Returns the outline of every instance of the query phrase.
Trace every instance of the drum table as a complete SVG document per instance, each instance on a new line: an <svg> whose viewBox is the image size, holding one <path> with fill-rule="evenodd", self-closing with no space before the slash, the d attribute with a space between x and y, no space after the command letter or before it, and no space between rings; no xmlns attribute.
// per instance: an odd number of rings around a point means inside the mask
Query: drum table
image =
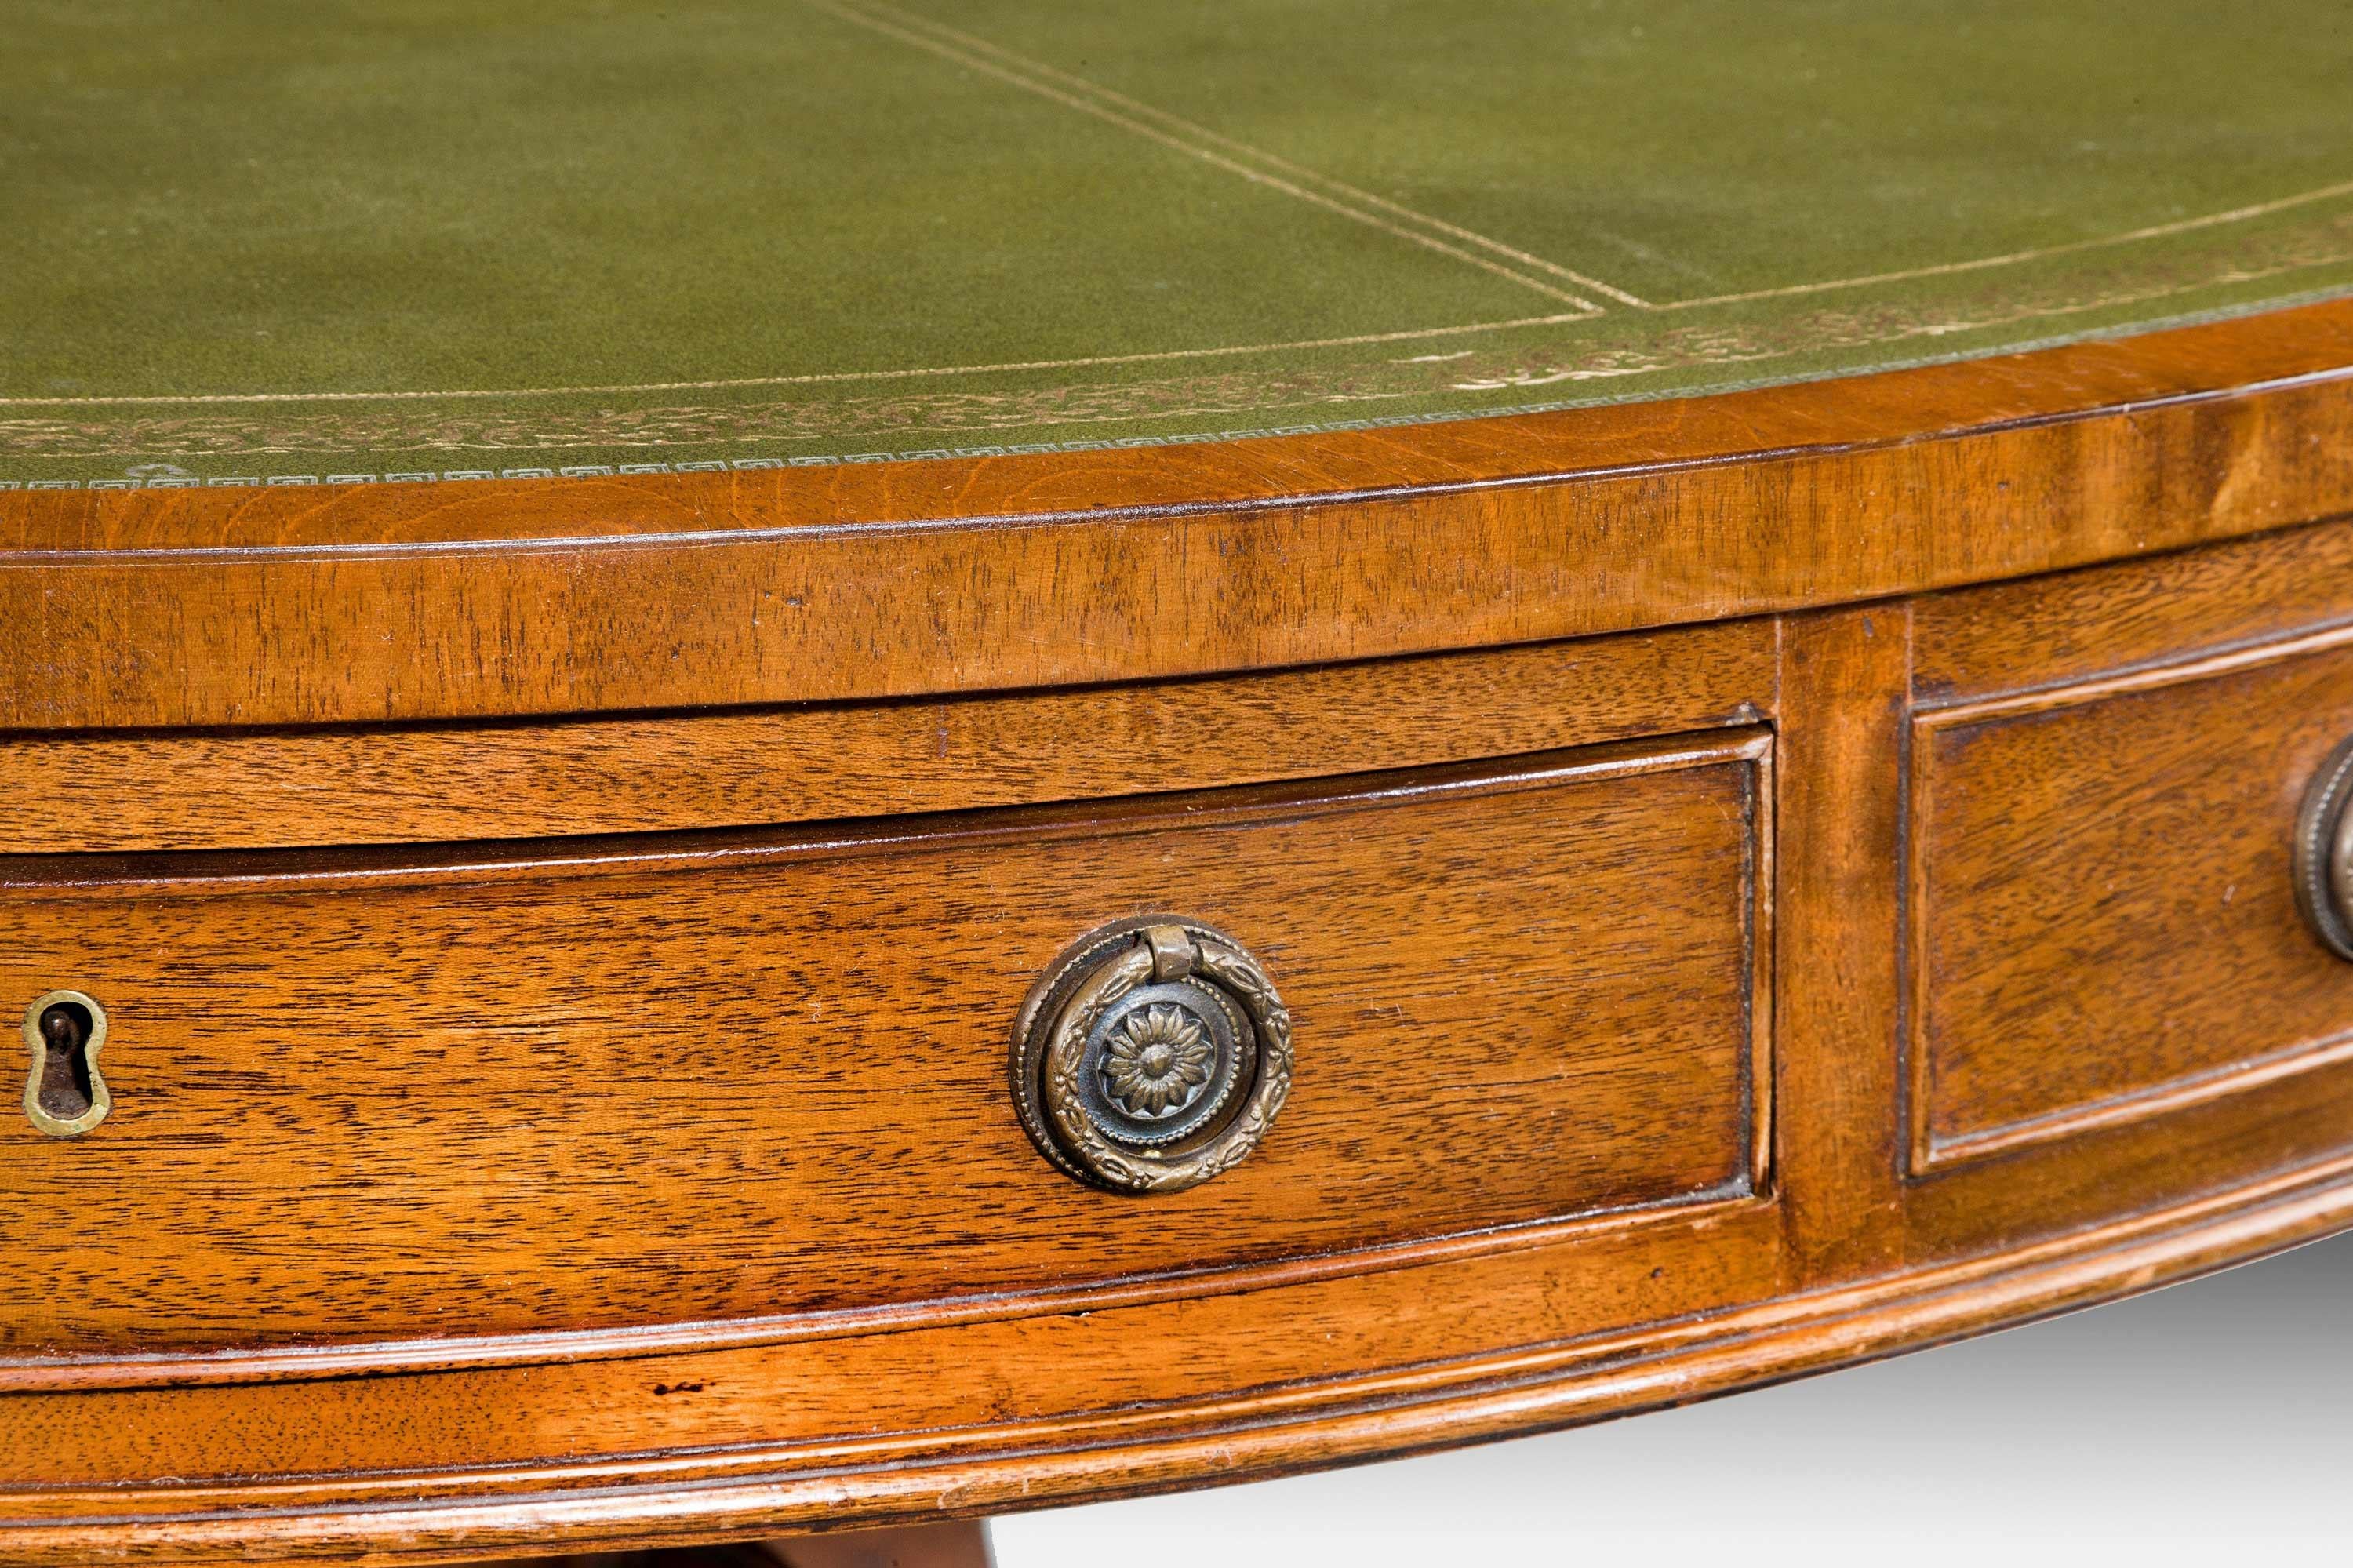
<svg viewBox="0 0 2353 1568"><path fill-rule="evenodd" d="M1852 1362L2137 1291L2353 1224L2353 34L2337 5L1828 5L838 0L188 6L31 1L10 11L0 150L0 967L14 1041L0 1181L0 1558L50 1563L544 1555L882 1528L1282 1472L1594 1420ZM902 1558L969 1556L974 1532L936 1523Z"/></svg>

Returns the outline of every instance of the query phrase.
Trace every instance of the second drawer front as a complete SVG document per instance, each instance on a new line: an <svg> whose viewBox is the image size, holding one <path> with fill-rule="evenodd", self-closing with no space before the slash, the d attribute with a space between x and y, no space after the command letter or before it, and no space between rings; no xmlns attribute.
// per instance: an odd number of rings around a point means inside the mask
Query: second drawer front
<svg viewBox="0 0 2353 1568"><path fill-rule="evenodd" d="M2291 868L2300 801L2331 748L2353 732L2353 646L2321 646L2254 652L1926 715L1916 725L1913 758L1914 1171L1922 1171L2163 1114L2343 1058L2353 1035L2353 965L2329 953L2299 916Z"/></svg>
<svg viewBox="0 0 2353 1568"><path fill-rule="evenodd" d="M82 1139L47 1139L18 1116L0 1137L0 1189L41 1196L0 1216L0 1340L10 1351L120 1351L600 1328L835 1308L1302 1258L1639 1205L1738 1199L1756 1184L1764 1088L1755 1033L1768 779L1762 736L1117 807L980 817L909 831L608 847L497 864L357 867L293 855L230 866L149 862L79 886L52 868L0 900L0 971L20 997L72 986L106 1007L111 1115ZM1155 910L1211 921L1253 948L1291 1006L1297 1051L1292 1097L1262 1147L1236 1169L1192 1191L1133 1198L1088 1189L1050 1167L1027 1139L1005 1086L1008 1030L1029 986L1066 944L1101 922Z"/></svg>

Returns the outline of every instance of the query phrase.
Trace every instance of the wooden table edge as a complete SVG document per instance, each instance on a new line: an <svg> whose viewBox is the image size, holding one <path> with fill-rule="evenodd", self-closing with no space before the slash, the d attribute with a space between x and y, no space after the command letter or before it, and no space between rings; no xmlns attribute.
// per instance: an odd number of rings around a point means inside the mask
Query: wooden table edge
<svg viewBox="0 0 2353 1568"><path fill-rule="evenodd" d="M1865 600L2146 555L2353 513L2353 300L2120 339L1750 392L1527 416L1182 447L696 475L288 489L0 493L0 614L37 632L0 660L0 727L25 730L329 724L858 700L1148 680L1558 639Z"/></svg>
<svg viewBox="0 0 2353 1568"><path fill-rule="evenodd" d="M625 1459L571 1465L535 1489L529 1469L503 1475L493 1496L353 1501L382 1488L359 1476L265 1484L108 1489L113 1508L92 1518L83 1488L0 1493L0 1551L12 1563L80 1563L97 1556L187 1563L240 1560L263 1542L276 1557L423 1561L702 1542L818 1527L839 1529L1003 1512L1253 1478L1585 1424L1823 1372L2123 1298L2315 1240L2353 1221L2353 1162L2341 1159L2228 1192L1991 1257L1913 1267L1878 1279L1736 1309L1716 1321L1683 1325L1659 1349L1657 1327L1451 1365L1220 1398L1196 1411L1106 1412L995 1432L927 1434L931 1451L819 1463L810 1455L742 1455L716 1459L712 1478L669 1475L657 1484L617 1484L638 1468ZM175 1490L205 1498L197 1507L172 1508Z"/></svg>

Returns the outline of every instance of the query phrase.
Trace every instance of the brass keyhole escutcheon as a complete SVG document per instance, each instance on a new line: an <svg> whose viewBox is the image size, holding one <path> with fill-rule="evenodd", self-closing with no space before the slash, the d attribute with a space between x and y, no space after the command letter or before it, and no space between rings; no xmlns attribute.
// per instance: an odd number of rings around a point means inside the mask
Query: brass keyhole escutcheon
<svg viewBox="0 0 2353 1568"><path fill-rule="evenodd" d="M95 1128L111 1111L111 1097L98 1062L109 1029L105 1011L93 998L76 991L56 991L35 999L26 1011L23 1032L32 1058L23 1102L27 1116L37 1130L56 1138L76 1138Z"/></svg>
<svg viewBox="0 0 2353 1568"><path fill-rule="evenodd" d="M1260 1143L1288 1096L1292 1067L1291 1017L1264 970L1239 943L1210 927L1174 917L1155 916L1117 922L1083 938L1037 983L1015 1024L1010 1077L1017 1111L1040 1152L1065 1172L1101 1188L1131 1194L1174 1192L1199 1184L1240 1164Z"/></svg>

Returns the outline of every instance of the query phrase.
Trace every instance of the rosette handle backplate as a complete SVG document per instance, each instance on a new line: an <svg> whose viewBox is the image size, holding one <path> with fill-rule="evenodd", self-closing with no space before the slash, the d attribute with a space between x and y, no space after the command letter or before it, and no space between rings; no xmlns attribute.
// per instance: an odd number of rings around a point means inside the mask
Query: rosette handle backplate
<svg viewBox="0 0 2353 1568"><path fill-rule="evenodd" d="M1241 945L1212 927L1171 916L1145 916L1102 927L1069 948L1033 988L1017 1020L1012 1044L1011 1087L1022 1123L1042 1153L1068 1174L1112 1191L1129 1193L1166 1192L1198 1185L1234 1167L1261 1142L1288 1095L1292 1063L1291 1019L1266 972Z"/></svg>

